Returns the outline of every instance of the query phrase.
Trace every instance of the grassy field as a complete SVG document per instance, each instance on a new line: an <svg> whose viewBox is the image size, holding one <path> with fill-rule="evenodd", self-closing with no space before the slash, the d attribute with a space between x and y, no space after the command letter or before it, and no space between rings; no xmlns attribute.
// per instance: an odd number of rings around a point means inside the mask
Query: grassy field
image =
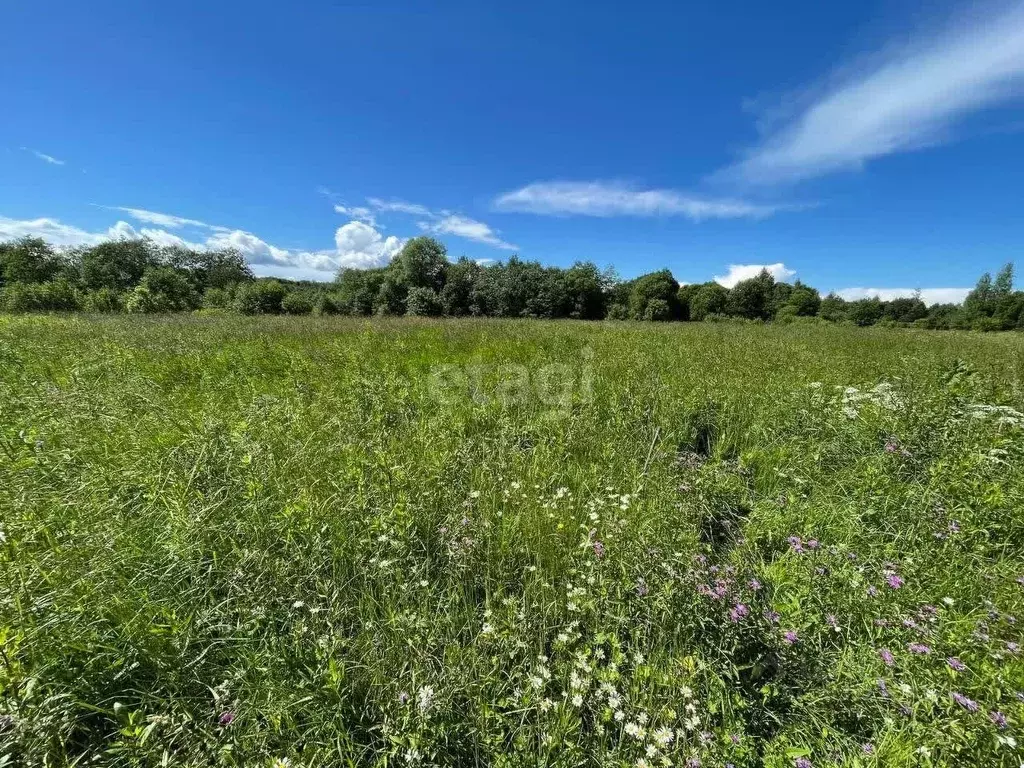
<svg viewBox="0 0 1024 768"><path fill-rule="evenodd" d="M1024 752L1024 441L1024 337L812 326L250 318L90 318L0 317L0 766L784 766L1021 765Z"/></svg>

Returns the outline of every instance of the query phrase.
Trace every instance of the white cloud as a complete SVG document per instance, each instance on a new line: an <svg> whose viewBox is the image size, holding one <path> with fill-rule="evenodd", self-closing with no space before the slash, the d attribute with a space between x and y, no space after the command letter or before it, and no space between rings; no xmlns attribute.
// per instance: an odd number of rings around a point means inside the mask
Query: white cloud
<svg viewBox="0 0 1024 768"><path fill-rule="evenodd" d="M773 264L748 264L744 265L734 264L729 265L729 269L726 275L714 276L714 281L727 288L731 288L741 281L751 279L758 276L762 270L767 270L776 280L785 281L796 275L796 271L788 268L781 262Z"/></svg>
<svg viewBox="0 0 1024 768"><path fill-rule="evenodd" d="M505 250L517 250L517 246L504 241L498 235L499 233L483 222L477 221L461 215L443 212L447 214L432 222L417 222L418 226L425 231L436 234L450 234Z"/></svg>
<svg viewBox="0 0 1024 768"><path fill-rule="evenodd" d="M431 211L425 206L398 200L387 201L377 198L368 198L367 201L372 207L379 211L388 212L396 212L422 216L428 216L432 215Z"/></svg>
<svg viewBox="0 0 1024 768"><path fill-rule="evenodd" d="M65 165L65 161L45 153L26 147L21 147L22 150L30 153L39 159L49 164L61 166Z"/></svg>
<svg viewBox="0 0 1024 768"><path fill-rule="evenodd" d="M1018 1L999 12L958 24L941 34L920 38L847 68L814 94L795 99L803 106L771 130L740 162L716 175L720 178L751 183L791 182L832 172L860 168L868 160L894 153L908 151L949 141L956 122L967 114L1011 99L1024 92L1024 5Z"/></svg>
<svg viewBox="0 0 1024 768"><path fill-rule="evenodd" d="M382 267L389 263L404 245L404 241L394 236L384 237L377 230L365 223L358 221L352 221L337 229L335 236L336 252L329 256L335 267L364 268Z"/></svg>
<svg viewBox="0 0 1024 768"><path fill-rule="evenodd" d="M781 210L783 206L762 205L739 200L698 198L670 189L655 189L641 190L619 182L599 181L553 181L533 183L500 196L494 202L496 209L547 215L579 215L600 217L623 216L651 217L658 216L683 216L695 221L716 218L762 218Z"/></svg>
<svg viewBox="0 0 1024 768"><path fill-rule="evenodd" d="M949 303L958 304L962 303L971 289L967 288L932 288L928 289L851 287L835 291L839 296L849 301L877 297L884 301L891 300L895 298L919 296L926 305Z"/></svg>
<svg viewBox="0 0 1024 768"><path fill-rule="evenodd" d="M114 206L101 206L111 210L115 210L127 213L132 217L143 222L174 229L190 226L203 228L221 232L230 232L230 228L209 224L199 220L163 213L128 207Z"/></svg>
<svg viewBox="0 0 1024 768"><path fill-rule="evenodd" d="M367 224L372 227L376 227L377 225L375 216L372 210L366 207L357 206L353 207L340 204L334 204L334 211L340 214L347 215L353 219Z"/></svg>
<svg viewBox="0 0 1024 768"><path fill-rule="evenodd" d="M217 233L206 240L206 246L215 249L233 248L243 254L251 264L272 264L285 265L294 263L292 255L287 250L270 245L255 235L241 230Z"/></svg>

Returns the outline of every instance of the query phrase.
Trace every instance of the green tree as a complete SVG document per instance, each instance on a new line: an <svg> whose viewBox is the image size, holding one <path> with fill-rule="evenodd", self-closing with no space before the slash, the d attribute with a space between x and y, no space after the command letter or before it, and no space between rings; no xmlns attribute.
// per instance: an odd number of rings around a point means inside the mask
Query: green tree
<svg viewBox="0 0 1024 768"><path fill-rule="evenodd" d="M664 269L638 277L630 284L628 303L630 315L633 319L655 319L653 315L662 320L679 320L680 310L678 297L679 285L669 270ZM665 305L658 304L653 312L648 312L648 304L656 299Z"/></svg>
<svg viewBox="0 0 1024 768"><path fill-rule="evenodd" d="M728 314L749 319L756 319L769 320L772 315L775 280L767 270L763 269L756 277L738 282L729 292L728 302L726 310Z"/></svg>
<svg viewBox="0 0 1024 768"><path fill-rule="evenodd" d="M877 296L872 298L867 298L855 301L849 303L847 311L847 317L854 323L859 326L868 326L873 325L881 319L883 311L882 302Z"/></svg>
<svg viewBox="0 0 1024 768"><path fill-rule="evenodd" d="M105 287L118 291L126 291L138 285L147 268L158 264L154 246L150 241L142 239L124 239L105 242L83 251L81 265L83 281L89 289L94 290Z"/></svg>
<svg viewBox="0 0 1024 768"><path fill-rule="evenodd" d="M822 301L819 292L815 289L803 283L798 280L793 286L785 303L786 306L792 307L795 314L799 316L813 316L818 314Z"/></svg>
<svg viewBox="0 0 1024 768"><path fill-rule="evenodd" d="M448 267L446 281L440 293L440 299L443 313L447 316L456 317L470 314L474 287L482 268L474 262L464 257L460 257L458 261Z"/></svg>
<svg viewBox="0 0 1024 768"><path fill-rule="evenodd" d="M55 278L63 266L63 261L43 239L35 237L24 237L11 242L0 243L0 283L40 283L49 281Z"/></svg>
<svg viewBox="0 0 1024 768"><path fill-rule="evenodd" d="M847 319L848 313L848 303L842 298L834 293L829 293L821 302L819 307L818 316L825 320L832 322L841 322Z"/></svg>
<svg viewBox="0 0 1024 768"><path fill-rule="evenodd" d="M697 321L703 320L712 315L723 314L726 310L728 299L728 290L716 282L709 282L697 286L690 301L690 319Z"/></svg>
<svg viewBox="0 0 1024 768"><path fill-rule="evenodd" d="M445 246L434 238L421 236L409 240L388 267L396 281L404 286L406 290L416 287L430 288L436 292L441 291L444 285L449 265Z"/></svg>
<svg viewBox="0 0 1024 768"><path fill-rule="evenodd" d="M282 300L281 305L282 310L285 314L294 315L306 315L311 313L314 308L314 298L307 290L292 290L286 294Z"/></svg>
<svg viewBox="0 0 1024 768"><path fill-rule="evenodd" d="M187 311L197 308L201 302L199 295L183 271L166 266L147 268L138 285L129 294L125 303L126 310L135 313L158 313Z"/></svg>
<svg viewBox="0 0 1024 768"><path fill-rule="evenodd" d="M431 317L440 315L442 311L442 305L441 300L436 291L427 287L415 287L409 290L406 303L406 313L411 316L426 316Z"/></svg>

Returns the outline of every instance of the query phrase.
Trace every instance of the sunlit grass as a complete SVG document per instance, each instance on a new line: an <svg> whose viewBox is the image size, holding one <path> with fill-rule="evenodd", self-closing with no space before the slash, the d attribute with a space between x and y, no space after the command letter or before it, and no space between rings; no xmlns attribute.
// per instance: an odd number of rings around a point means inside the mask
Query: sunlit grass
<svg viewBox="0 0 1024 768"><path fill-rule="evenodd" d="M770 765L1019 765L1024 683L1019 616L1024 602L1024 416L1024 341L1021 337L814 326L178 317L148 318L0 318L0 761L10 765L302 765Z"/></svg>

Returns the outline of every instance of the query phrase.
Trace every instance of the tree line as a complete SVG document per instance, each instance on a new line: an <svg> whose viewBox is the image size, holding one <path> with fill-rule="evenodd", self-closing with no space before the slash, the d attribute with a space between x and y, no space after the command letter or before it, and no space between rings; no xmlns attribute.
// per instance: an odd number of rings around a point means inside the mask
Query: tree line
<svg viewBox="0 0 1024 768"><path fill-rule="evenodd" d="M309 314L516 317L674 321L707 321L736 318L754 321L847 323L861 326L898 325L939 329L1024 330L1024 292L1013 290L1013 264L1006 264L995 277L985 273L963 303L927 305L917 296L882 300L877 297L848 301L833 293L824 296L799 280L791 283L776 280L767 270L728 289L715 282L680 285L668 269L625 280L586 261L565 269L516 258L485 266L464 257L450 262L443 244L430 237L411 238L389 265L374 269L341 269L333 284L255 277L241 253L233 249L204 251L162 246L147 239L112 240L88 247L56 249L40 238L27 237L0 244L0 310L13 313L32 312L163 313L201 310L261 314Z"/></svg>

